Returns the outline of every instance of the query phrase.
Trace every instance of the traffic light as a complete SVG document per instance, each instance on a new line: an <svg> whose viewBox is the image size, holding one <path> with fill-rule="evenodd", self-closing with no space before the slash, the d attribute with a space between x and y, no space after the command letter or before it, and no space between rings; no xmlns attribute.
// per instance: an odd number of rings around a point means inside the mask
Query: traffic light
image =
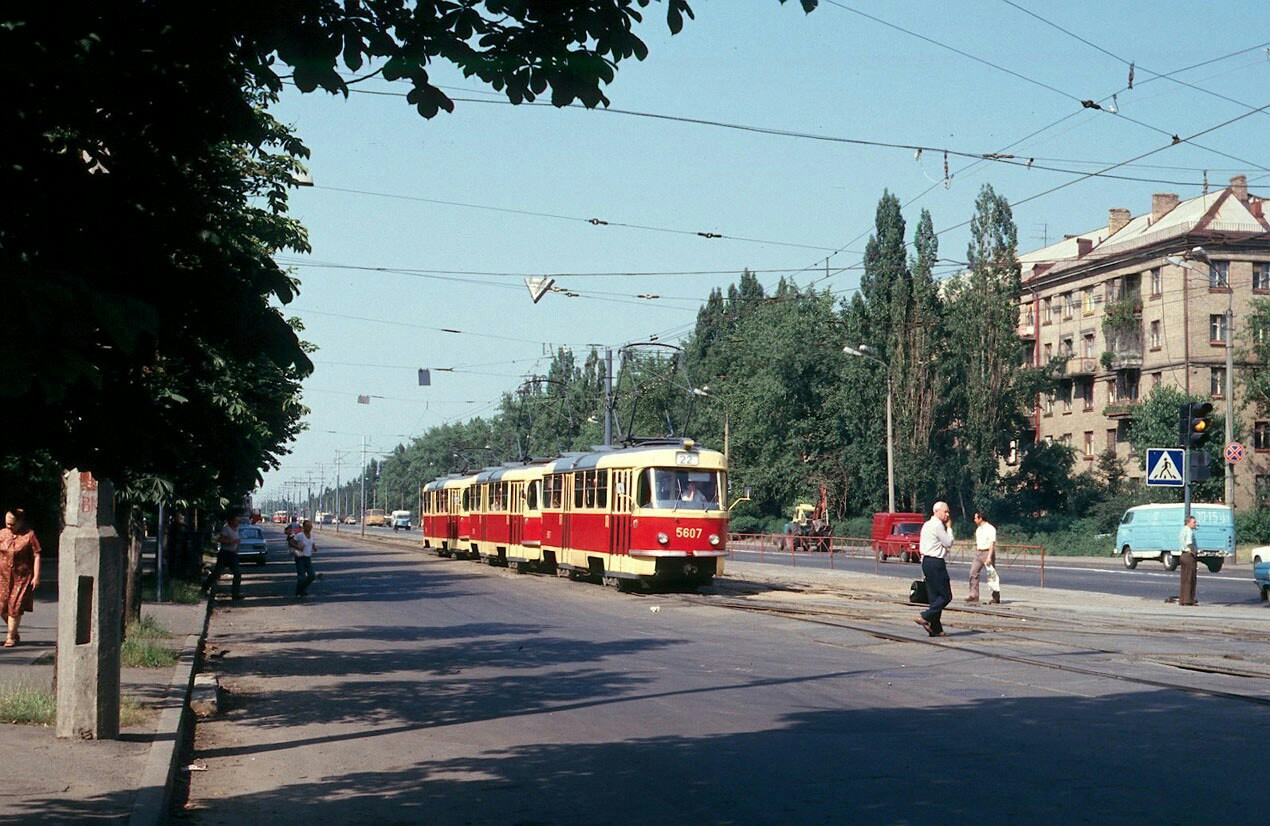
<svg viewBox="0 0 1270 826"><path fill-rule="evenodd" d="M1213 424L1212 419L1213 404L1204 402L1202 403L1193 403L1183 406L1187 409L1185 437L1183 443L1183 448L1196 449L1201 448L1207 443L1212 431Z"/></svg>

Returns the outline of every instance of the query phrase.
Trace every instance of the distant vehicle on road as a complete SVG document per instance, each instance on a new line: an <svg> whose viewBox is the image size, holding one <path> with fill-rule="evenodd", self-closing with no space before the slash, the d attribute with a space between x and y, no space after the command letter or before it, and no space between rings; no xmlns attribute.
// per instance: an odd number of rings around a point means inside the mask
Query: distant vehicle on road
<svg viewBox="0 0 1270 826"><path fill-rule="evenodd" d="M393 510L389 521L394 531L401 529L410 530L412 526L411 521L412 515L411 511L405 510Z"/></svg>
<svg viewBox="0 0 1270 826"><path fill-rule="evenodd" d="M286 524L289 520L289 512L281 509L280 511L275 511L272 516L272 522Z"/></svg>
<svg viewBox="0 0 1270 826"><path fill-rule="evenodd" d="M1252 563L1255 565L1261 562L1270 562L1270 546L1259 546L1252 549Z"/></svg>
<svg viewBox="0 0 1270 826"><path fill-rule="evenodd" d="M1130 508L1124 513L1116 535L1116 547L1127 569L1134 569L1141 559L1159 560L1168 571L1176 570L1180 563L1179 535L1183 525L1184 506L1180 504L1149 504ZM1191 511L1197 522L1196 532L1197 556L1213 573L1220 571L1226 558L1233 555L1235 547L1235 530L1232 511L1228 506L1209 504L1192 504Z"/></svg>
<svg viewBox="0 0 1270 826"><path fill-rule="evenodd" d="M386 511L382 509L371 508L365 512L365 525L369 527L378 526L386 526L388 517Z"/></svg>
<svg viewBox="0 0 1270 826"><path fill-rule="evenodd" d="M342 520L342 524L353 525L357 524L357 517L350 515L343 518Z"/></svg>
<svg viewBox="0 0 1270 826"><path fill-rule="evenodd" d="M874 513L871 537L873 551L879 562L885 562L888 558L897 557L904 562L921 562L921 556L919 539L922 526L926 520L923 514L910 512Z"/></svg>
<svg viewBox="0 0 1270 826"><path fill-rule="evenodd" d="M251 525L240 525L238 529L240 542L238 552L239 561L244 561L248 559L254 559L257 565L264 565L267 561L267 547L262 528Z"/></svg>
<svg viewBox="0 0 1270 826"><path fill-rule="evenodd" d="M1254 580L1259 588L1261 601L1266 601L1270 600L1270 556L1263 560L1258 560L1254 565Z"/></svg>

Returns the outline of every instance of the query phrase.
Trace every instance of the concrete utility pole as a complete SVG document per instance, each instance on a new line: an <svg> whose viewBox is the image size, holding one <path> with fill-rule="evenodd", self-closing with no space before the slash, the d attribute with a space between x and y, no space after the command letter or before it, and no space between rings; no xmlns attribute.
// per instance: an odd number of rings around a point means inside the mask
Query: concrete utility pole
<svg viewBox="0 0 1270 826"><path fill-rule="evenodd" d="M93 739L115 739L119 736L121 687L120 654L122 639L124 560L121 541L114 527L113 510L114 486L107 480L97 480L89 473L71 469L62 473L65 496L64 527L60 540L57 654L56 736L60 738Z"/></svg>
<svg viewBox="0 0 1270 826"><path fill-rule="evenodd" d="M367 437L363 435L362 440L361 484L359 524L360 528L360 535L365 537L365 518L366 514L365 501L366 463L367 441Z"/></svg>

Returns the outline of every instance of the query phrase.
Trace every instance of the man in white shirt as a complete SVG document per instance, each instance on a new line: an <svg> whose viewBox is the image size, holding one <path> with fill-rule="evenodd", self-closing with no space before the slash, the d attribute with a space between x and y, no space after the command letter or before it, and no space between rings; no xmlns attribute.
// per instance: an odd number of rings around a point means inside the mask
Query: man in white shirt
<svg viewBox="0 0 1270 826"><path fill-rule="evenodd" d="M232 573L232 599L241 600L241 569L238 556L240 540L238 531L239 515L235 512L231 512L221 529L218 538L218 551L215 565L202 586L202 593L206 595L212 593L219 578L227 567Z"/></svg>
<svg viewBox="0 0 1270 826"><path fill-rule="evenodd" d="M942 611L952 600L951 584L946 565L946 555L954 543L949 506L941 500L932 506L932 516L923 526L920 533L919 545L922 556L922 568L929 598L929 608L922 612L916 622L924 628L930 636L947 636L941 621Z"/></svg>
<svg viewBox="0 0 1270 826"><path fill-rule="evenodd" d="M976 552L969 574L969 589L966 603L979 603L980 574L987 568L989 576L989 583L992 593L991 602L995 604L1000 603L999 579L995 578L995 547L997 536L995 527L989 523L981 512L974 513Z"/></svg>
<svg viewBox="0 0 1270 826"><path fill-rule="evenodd" d="M295 561L297 575L296 598L303 598L307 596L307 589L316 577L312 565L312 558L316 548L312 533L312 522L306 519L302 524L302 531L294 534L290 537L289 542Z"/></svg>

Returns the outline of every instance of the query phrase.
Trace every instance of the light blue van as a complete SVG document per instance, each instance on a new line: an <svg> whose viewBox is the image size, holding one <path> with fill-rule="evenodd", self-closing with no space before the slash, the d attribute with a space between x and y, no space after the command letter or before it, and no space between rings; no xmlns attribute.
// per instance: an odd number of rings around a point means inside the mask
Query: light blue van
<svg viewBox="0 0 1270 826"><path fill-rule="evenodd" d="M1116 547L1127 569L1134 569L1140 559L1160 560L1168 571L1176 570L1180 562L1179 538L1183 523L1183 504L1152 504L1130 508L1124 513L1116 534ZM1197 522L1196 531L1197 557L1214 573L1220 571L1225 559L1234 555L1235 545L1235 533L1232 509L1224 505L1192 504L1191 511Z"/></svg>

